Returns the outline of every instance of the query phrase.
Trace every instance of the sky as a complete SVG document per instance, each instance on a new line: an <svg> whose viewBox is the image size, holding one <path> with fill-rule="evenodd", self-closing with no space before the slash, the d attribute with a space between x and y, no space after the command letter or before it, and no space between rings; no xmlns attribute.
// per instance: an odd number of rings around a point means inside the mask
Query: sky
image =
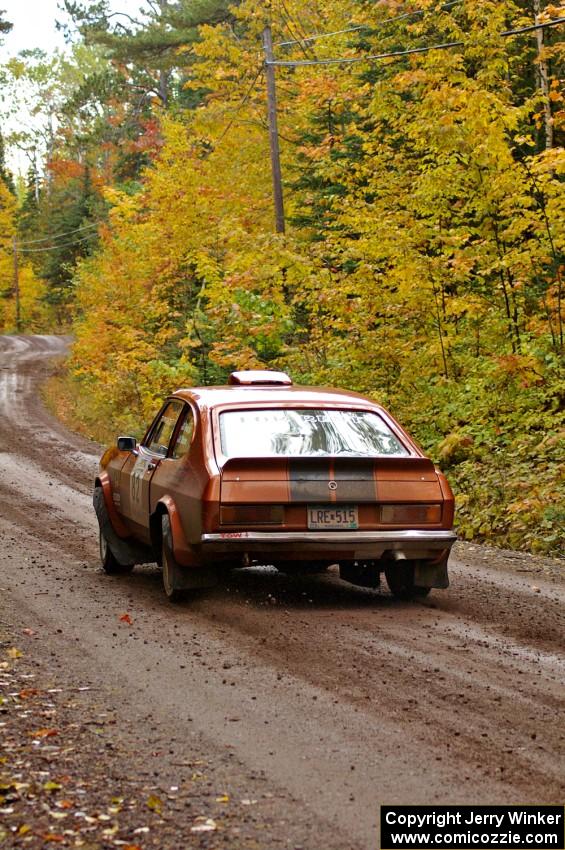
<svg viewBox="0 0 565 850"><path fill-rule="evenodd" d="M11 57L23 50L39 48L49 53L57 49L65 50L65 44L62 32L56 30L55 20L66 21L66 16L59 8L59 0L0 0L0 9L5 11L3 18L13 24L13 30L3 37L3 43L0 47L0 64L4 63ZM25 156L16 149L12 148L7 151L7 162L12 171L23 174L28 170L29 163ZM110 5L113 11L123 11L135 15L139 8L145 6L144 0L110 0ZM33 118L26 114L4 120L2 127L4 132L17 129L18 118L25 124L30 125L35 123Z"/></svg>
<svg viewBox="0 0 565 850"><path fill-rule="evenodd" d="M13 55L24 49L39 47L48 51L64 46L62 35L55 30L55 16L63 17L57 10L58 0L0 0L0 8L5 10L4 17L14 25L12 32L5 37L2 52L3 56Z"/></svg>
<svg viewBox="0 0 565 850"><path fill-rule="evenodd" d="M6 13L4 17L14 25L12 32L5 36L3 46L0 50L0 61L5 61L8 56L14 55L24 49L30 49L38 47L49 52L57 47L64 48L63 34L55 30L55 19L64 20L65 16L58 8L59 0L0 0L0 9L4 9ZM143 0L111 0L110 4L113 10L134 13L144 4Z"/></svg>

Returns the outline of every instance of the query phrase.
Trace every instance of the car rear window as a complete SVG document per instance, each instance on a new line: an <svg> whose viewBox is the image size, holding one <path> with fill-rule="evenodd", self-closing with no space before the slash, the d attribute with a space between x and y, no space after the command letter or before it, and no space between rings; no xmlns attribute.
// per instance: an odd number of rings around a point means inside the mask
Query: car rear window
<svg viewBox="0 0 565 850"><path fill-rule="evenodd" d="M409 452L378 414L366 411L351 410L291 409L275 409L228 411L219 414L222 453L228 457L318 456L331 455L372 456L408 456Z"/></svg>

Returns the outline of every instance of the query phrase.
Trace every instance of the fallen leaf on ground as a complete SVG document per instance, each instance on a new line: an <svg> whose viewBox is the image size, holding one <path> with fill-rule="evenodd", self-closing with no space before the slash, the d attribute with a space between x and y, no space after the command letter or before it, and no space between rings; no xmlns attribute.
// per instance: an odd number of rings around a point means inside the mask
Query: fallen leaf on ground
<svg viewBox="0 0 565 850"><path fill-rule="evenodd" d="M41 738L52 737L58 735L58 730L51 728L44 728L27 733L29 737L36 738Z"/></svg>
<svg viewBox="0 0 565 850"><path fill-rule="evenodd" d="M38 695L40 693L38 689L34 688L23 688L18 695L20 699L29 699L30 697Z"/></svg>
<svg viewBox="0 0 565 850"><path fill-rule="evenodd" d="M120 616L119 620L129 625L132 625L133 621L128 613L124 613L124 614Z"/></svg>
<svg viewBox="0 0 565 850"><path fill-rule="evenodd" d="M160 798L155 795L150 795L146 802L147 807L151 810L161 814L163 807L163 802Z"/></svg>
<svg viewBox="0 0 565 850"><path fill-rule="evenodd" d="M23 656L24 654L21 650L15 647L12 647L7 650L6 651L7 656L12 659L17 659Z"/></svg>

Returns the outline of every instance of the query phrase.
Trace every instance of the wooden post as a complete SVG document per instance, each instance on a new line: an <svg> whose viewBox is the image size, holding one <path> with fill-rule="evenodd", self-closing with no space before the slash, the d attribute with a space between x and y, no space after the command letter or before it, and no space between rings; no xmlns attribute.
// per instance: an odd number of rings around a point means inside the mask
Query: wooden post
<svg viewBox="0 0 565 850"><path fill-rule="evenodd" d="M277 233L285 233L284 203L283 199L282 182L278 129L275 70L272 64L274 60L271 27L267 25L263 32L263 44L265 52L265 68L267 87L268 109L268 119L271 159L276 230Z"/></svg>
<svg viewBox="0 0 565 850"><path fill-rule="evenodd" d="M19 277L18 254L17 238L14 234L13 241L13 268L14 286L15 300L16 316L15 314L16 330L18 334L21 330L20 298Z"/></svg>
<svg viewBox="0 0 565 850"><path fill-rule="evenodd" d="M548 63L544 56L544 30L536 29L536 35L538 50L538 75L541 93L543 98L544 119L545 131L545 143L546 149L552 149L554 142L553 121L550 96L548 67ZM539 25L541 14L541 0L534 0L535 23Z"/></svg>

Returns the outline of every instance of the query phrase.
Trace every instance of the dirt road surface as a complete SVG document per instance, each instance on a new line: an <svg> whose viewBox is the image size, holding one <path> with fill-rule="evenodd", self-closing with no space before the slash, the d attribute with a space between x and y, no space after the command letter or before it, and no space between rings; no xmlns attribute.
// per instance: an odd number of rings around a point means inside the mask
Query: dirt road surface
<svg viewBox="0 0 565 850"><path fill-rule="evenodd" d="M101 447L68 432L46 412L37 393L54 357L64 353L66 342L58 337L0 337L0 617L11 629L36 633L20 640L24 652L32 652L51 676L95 689L98 710L103 705L113 718L108 747L121 751L113 782L144 767L156 786L181 789L194 780L192 764L206 763L209 796L230 785L230 801L247 825L245 847L376 848L379 804L486 803L561 803L565 791L563 706L565 659L562 642L565 590L558 562L458 543L451 567L451 587L420 602L395 602L386 591L364 591L340 582L335 574L296 580L267 569L236 572L223 586L175 607L164 599L159 571L149 565L126 577L107 577L99 567L91 489ZM159 846L182 848L190 824L180 811ZM221 838L235 848L239 833L233 811ZM220 840L218 832L206 834L207 847Z"/></svg>

